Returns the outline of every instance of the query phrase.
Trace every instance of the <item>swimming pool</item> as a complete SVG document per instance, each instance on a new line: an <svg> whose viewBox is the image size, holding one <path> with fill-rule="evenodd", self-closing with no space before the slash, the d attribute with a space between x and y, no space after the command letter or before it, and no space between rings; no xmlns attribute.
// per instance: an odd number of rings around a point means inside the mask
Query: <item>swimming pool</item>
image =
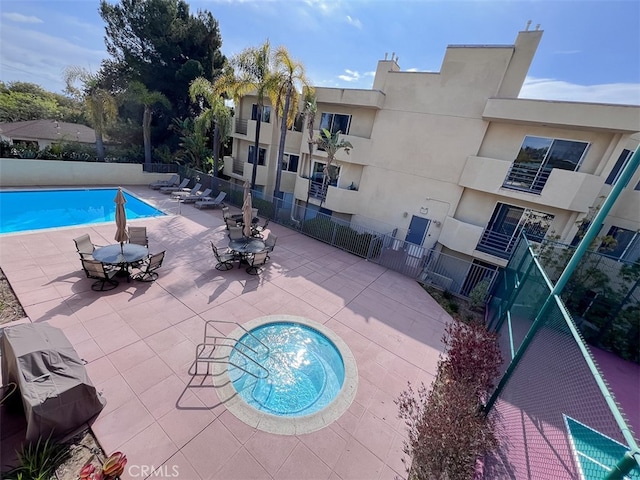
<svg viewBox="0 0 640 480"><path fill-rule="evenodd" d="M0 234L100 223L106 223L115 221L115 206L114 199L118 190L114 188L98 188L94 189L23 190L0 191ZM135 219L161 216L165 213L124 191L127 202L125 206L128 220Z"/></svg>
<svg viewBox="0 0 640 480"><path fill-rule="evenodd" d="M247 403L257 409L274 415L291 417L307 415L322 410L334 400L342 387L345 376L345 370L342 358L335 345L325 336L317 330L298 323L279 322L266 324L252 330L240 339L230 356L229 375L236 390Z"/></svg>

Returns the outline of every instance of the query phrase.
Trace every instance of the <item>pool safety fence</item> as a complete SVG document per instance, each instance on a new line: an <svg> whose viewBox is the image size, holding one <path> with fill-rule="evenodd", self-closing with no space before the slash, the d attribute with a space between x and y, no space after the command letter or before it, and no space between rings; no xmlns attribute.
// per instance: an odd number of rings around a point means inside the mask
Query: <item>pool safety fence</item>
<svg viewBox="0 0 640 480"><path fill-rule="evenodd" d="M317 205L297 202L285 193L284 198L275 198L257 189L251 191L253 208L258 208L259 216L302 233L306 235L415 279L421 283L431 285L467 299L479 283L487 291L499 269L476 261L471 261L440 252L430 246L417 245L399 238L399 230L390 225L359 216L357 222L336 217L329 211ZM198 171L181 167L180 175L191 179L191 185L201 183L204 188L212 188L212 197L222 191L227 193L224 203L238 208L242 207L244 195L243 183L230 181L202 173Z"/></svg>
<svg viewBox="0 0 640 480"><path fill-rule="evenodd" d="M558 295L551 295L554 285L546 274L531 244L523 234L507 266L497 276L488 307L488 327L500 334L500 344L505 362L503 374L495 391L487 403L488 414L496 417L500 426L501 447L498 453L485 461L485 478L567 478L591 480L607 478L640 479L640 469L637 463L640 453L631 427L605 378L595 362L600 350L590 348L585 342L568 310ZM634 404L637 408L637 390ZM619 469L628 468L626 473Z"/></svg>

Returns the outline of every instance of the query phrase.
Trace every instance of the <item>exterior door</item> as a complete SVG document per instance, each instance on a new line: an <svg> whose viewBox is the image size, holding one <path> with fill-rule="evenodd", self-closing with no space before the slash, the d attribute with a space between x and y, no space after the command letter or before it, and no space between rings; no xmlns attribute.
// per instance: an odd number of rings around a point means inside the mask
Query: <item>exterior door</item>
<svg viewBox="0 0 640 480"><path fill-rule="evenodd" d="M410 224L409 229L405 238L405 242L412 243L418 245L422 245L428 229L430 223L430 219L428 219L413 215Z"/></svg>

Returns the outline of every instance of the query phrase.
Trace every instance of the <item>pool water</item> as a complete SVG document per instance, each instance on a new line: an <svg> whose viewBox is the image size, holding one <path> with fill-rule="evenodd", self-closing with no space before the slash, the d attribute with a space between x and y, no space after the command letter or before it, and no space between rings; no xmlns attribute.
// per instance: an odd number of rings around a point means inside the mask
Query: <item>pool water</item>
<svg viewBox="0 0 640 480"><path fill-rule="evenodd" d="M230 363L228 371L234 387L246 403L257 409L274 415L290 417L308 415L323 409L330 404L340 391L344 382L345 374L343 359L335 346L325 335L310 327L298 323L278 322L263 325L252 330L241 338L229 357Z"/></svg>
<svg viewBox="0 0 640 480"><path fill-rule="evenodd" d="M0 234L89 224L115 222L115 206L114 199L118 189L102 188L104 189L81 189L18 191L0 191ZM124 191L127 202L125 206L128 219L135 219L160 216L164 213L141 200Z"/></svg>

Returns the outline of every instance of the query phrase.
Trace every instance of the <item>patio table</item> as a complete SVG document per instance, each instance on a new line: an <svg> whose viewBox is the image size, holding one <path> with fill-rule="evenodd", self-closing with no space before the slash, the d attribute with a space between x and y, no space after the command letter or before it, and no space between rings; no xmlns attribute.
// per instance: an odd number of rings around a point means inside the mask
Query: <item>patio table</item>
<svg viewBox="0 0 640 480"><path fill-rule="evenodd" d="M242 259L250 255L263 251L266 247L265 243L262 239L251 237L244 237L241 239L230 240L228 247L230 251L240 256L241 260L239 263L239 268L241 268Z"/></svg>
<svg viewBox="0 0 640 480"><path fill-rule="evenodd" d="M95 259L105 264L118 266L121 269L117 276L124 276L129 277L128 267L133 264L142 260L148 256L148 247L136 244L126 243L121 246L120 244L113 244L98 248L92 254Z"/></svg>

